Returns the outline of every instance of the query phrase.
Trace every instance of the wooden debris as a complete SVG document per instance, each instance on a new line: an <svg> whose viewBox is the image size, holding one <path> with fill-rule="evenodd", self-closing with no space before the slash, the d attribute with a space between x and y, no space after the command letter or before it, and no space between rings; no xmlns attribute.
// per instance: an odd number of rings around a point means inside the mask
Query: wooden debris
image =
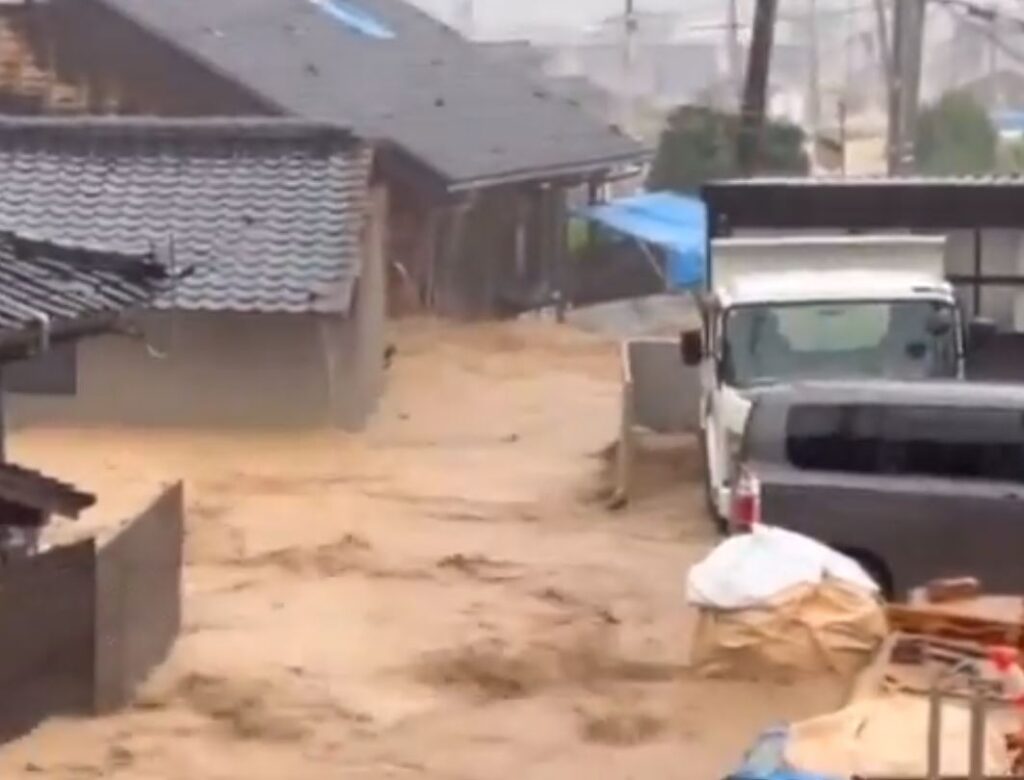
<svg viewBox="0 0 1024 780"><path fill-rule="evenodd" d="M981 595L981 586L979 580L973 577L961 577L935 580L928 583L925 589L927 601L936 604L973 598Z"/></svg>
<svg viewBox="0 0 1024 780"><path fill-rule="evenodd" d="M886 607L889 624L892 630L911 635L933 637L960 642L967 642L987 646L1008 646L1024 649L1024 624L968 614L930 609L926 606L912 606L891 604Z"/></svg>

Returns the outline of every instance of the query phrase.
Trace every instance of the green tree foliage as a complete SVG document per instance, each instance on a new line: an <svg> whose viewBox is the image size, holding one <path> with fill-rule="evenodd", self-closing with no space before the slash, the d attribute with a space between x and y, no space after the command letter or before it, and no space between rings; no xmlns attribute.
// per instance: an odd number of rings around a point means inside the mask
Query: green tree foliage
<svg viewBox="0 0 1024 780"><path fill-rule="evenodd" d="M924 109L918 119L915 152L917 168L921 173L935 175L966 175L990 172L995 168L997 160L997 132L983 107L969 94L962 92L948 92L937 103Z"/></svg>
<svg viewBox="0 0 1024 780"><path fill-rule="evenodd" d="M700 106L682 106L672 113L662 134L648 184L649 189L669 189L684 192L695 192L704 182L718 178L741 176L736 153L739 120L737 116ZM803 131L797 126L782 122L767 122L762 136L758 172L782 175L806 175L810 164L803 149L805 138Z"/></svg>
<svg viewBox="0 0 1024 780"><path fill-rule="evenodd" d="M1016 174L1024 174L1024 140L1014 140L1000 146L997 154L998 166L998 170L1003 173Z"/></svg>

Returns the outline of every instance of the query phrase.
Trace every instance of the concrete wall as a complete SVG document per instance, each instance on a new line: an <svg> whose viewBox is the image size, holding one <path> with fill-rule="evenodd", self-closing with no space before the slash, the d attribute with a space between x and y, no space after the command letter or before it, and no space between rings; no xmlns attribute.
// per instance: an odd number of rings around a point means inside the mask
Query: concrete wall
<svg viewBox="0 0 1024 780"><path fill-rule="evenodd" d="M93 710L102 713L124 706L130 701L135 689L153 669L165 660L180 631L182 618L181 595L184 531L184 498L182 485L171 488L113 539L98 550L96 559L95 652Z"/></svg>
<svg viewBox="0 0 1024 780"><path fill-rule="evenodd" d="M0 742L25 733L51 714L89 712L93 696L92 677L94 661L94 592L95 557L92 542L85 542L0 568L0 693Z"/></svg>
<svg viewBox="0 0 1024 780"><path fill-rule="evenodd" d="M364 236L365 259L349 315L316 315L150 312L139 316L149 344L123 337L104 337L79 343L77 392L68 398L10 394L7 407L12 426L36 423L239 426L279 425L361 427L373 411L384 384L383 355L386 345L386 283L382 248L386 231L386 196L383 188L374 188Z"/></svg>
<svg viewBox="0 0 1024 780"><path fill-rule="evenodd" d="M177 485L169 489L102 548L91 539L0 568L0 742L17 737L53 715L102 713L128 704L138 683L170 653L181 626L181 580L184 527L182 486Z"/></svg>

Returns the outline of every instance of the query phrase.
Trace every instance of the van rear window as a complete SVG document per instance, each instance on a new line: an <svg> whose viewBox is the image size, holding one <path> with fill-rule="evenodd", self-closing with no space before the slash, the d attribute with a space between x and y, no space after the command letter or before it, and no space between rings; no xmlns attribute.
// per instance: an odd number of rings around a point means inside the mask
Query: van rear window
<svg viewBox="0 0 1024 780"><path fill-rule="evenodd" d="M1017 409L968 409L956 407L917 407L856 404L842 405L808 405L796 405L789 410L786 427L786 452L789 462L798 469L871 474L910 475L1004 481L1024 483L1024 411Z"/></svg>

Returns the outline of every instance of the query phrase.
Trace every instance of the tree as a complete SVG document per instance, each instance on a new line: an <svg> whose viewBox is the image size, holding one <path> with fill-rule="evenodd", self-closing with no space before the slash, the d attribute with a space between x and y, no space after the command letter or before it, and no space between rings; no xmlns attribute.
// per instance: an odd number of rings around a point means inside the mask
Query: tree
<svg viewBox="0 0 1024 780"><path fill-rule="evenodd" d="M1001 173L1014 174L1020 174L1024 173L1024 140L1017 139L1004 144L997 150L998 169Z"/></svg>
<svg viewBox="0 0 1024 780"><path fill-rule="evenodd" d="M915 147L916 164L919 172L934 175L967 175L991 172L996 167L998 138L996 130L984 109L970 94L963 92L950 92L943 95L937 103L922 110L918 120Z"/></svg>
<svg viewBox="0 0 1024 780"><path fill-rule="evenodd" d="M682 106L672 113L662 134L648 184L649 189L670 189L683 192L695 192L707 180L740 176L736 145L739 123L738 116L700 106ZM784 122L767 122L763 132L758 166L761 173L805 175L810 167L803 148L805 137L800 127Z"/></svg>

